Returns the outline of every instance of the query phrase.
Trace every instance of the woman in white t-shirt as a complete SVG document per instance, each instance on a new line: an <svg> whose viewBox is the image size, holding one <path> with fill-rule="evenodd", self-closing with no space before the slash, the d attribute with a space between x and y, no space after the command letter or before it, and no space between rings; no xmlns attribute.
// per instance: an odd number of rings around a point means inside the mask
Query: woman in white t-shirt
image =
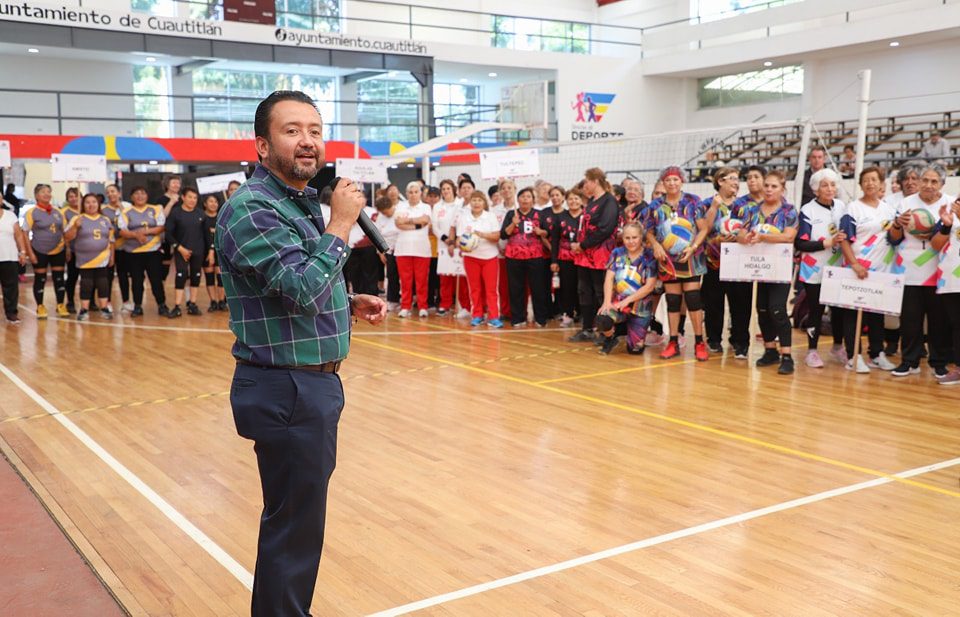
<svg viewBox="0 0 960 617"><path fill-rule="evenodd" d="M27 236L20 227L17 215L6 209L0 209L0 287L2 291L5 316L9 324L16 324L20 323L18 316L19 286L19 267L26 264L27 256Z"/></svg>
<svg viewBox="0 0 960 617"><path fill-rule="evenodd" d="M395 224L399 231L394 252L400 277L401 303L400 317L410 317L414 292L414 285L418 298L419 317L428 317L427 305L428 283L432 250L429 238L431 222L431 207L422 201L422 188L419 181L412 181L406 186L407 202L403 202L396 207Z"/></svg>
<svg viewBox="0 0 960 617"><path fill-rule="evenodd" d="M940 251L939 272L937 292L943 303L946 314L952 328L952 345L955 362L960 354L960 198L949 205L941 208L939 228L931 241L934 247ZM949 373L938 378L940 385L960 385L960 364L957 364Z"/></svg>
<svg viewBox="0 0 960 617"><path fill-rule="evenodd" d="M905 276L905 284L900 318L903 347L901 363L890 373L897 377L920 373L919 365L923 348L924 322L926 318L927 325L928 362L938 379L947 375L946 366L950 348L946 341L946 317L941 297L937 293L938 267L937 250L930 244L936 228L925 234L905 231L915 210L927 210L936 221L940 216L940 208L951 205L953 198L941 192L946 173L941 165L931 164L920 173L920 192L903 199L896 211L897 218L889 231L890 241L897 246L897 255L891 272Z"/></svg>
<svg viewBox="0 0 960 617"><path fill-rule="evenodd" d="M457 218L463 207L463 201L458 197L453 181L444 178L439 184L441 199L432 208L432 227L433 233L441 244L440 250L452 250L456 242L456 238L450 236L449 232L456 224ZM458 288L457 275L439 275L440 295L437 314L442 316L452 309L454 302L454 293ZM457 317L465 317L469 315L470 301L470 296L467 290L467 282L465 277L460 276L458 297L462 313Z"/></svg>
<svg viewBox="0 0 960 617"><path fill-rule="evenodd" d="M495 215L489 211L486 195L480 191L475 191L470 197L468 208L461 212L456 222L456 239L477 236L477 246L470 251L462 253L472 308L471 326L480 326L484 320L484 305L487 309L488 327L503 328L503 323L500 318L500 305L499 282L500 274L498 241L500 237L500 226Z"/></svg>

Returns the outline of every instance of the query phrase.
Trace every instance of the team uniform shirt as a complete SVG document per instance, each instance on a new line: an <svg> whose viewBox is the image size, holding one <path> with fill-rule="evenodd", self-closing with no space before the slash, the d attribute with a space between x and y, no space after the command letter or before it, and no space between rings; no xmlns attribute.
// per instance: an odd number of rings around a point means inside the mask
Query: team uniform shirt
<svg viewBox="0 0 960 617"><path fill-rule="evenodd" d="M442 200L435 204L431 213L431 227L436 238L440 239L449 234L451 228L456 226L457 219L463 208L462 202L457 198L452 202L444 202Z"/></svg>
<svg viewBox="0 0 960 617"><path fill-rule="evenodd" d="M960 222L955 220L951 230L950 238L941 250L939 257L937 288L937 294L960 293Z"/></svg>
<svg viewBox="0 0 960 617"><path fill-rule="evenodd" d="M909 286L937 286L938 254L928 239L915 237L904 229L903 240L896 246L897 252L891 272L895 274L905 274L905 284ZM904 199L896 210L896 217L911 210L926 209L933 215L934 220L939 221L941 207L950 205L955 199L951 196L942 193L940 199L933 204L928 205L921 200L918 193Z"/></svg>
<svg viewBox="0 0 960 617"><path fill-rule="evenodd" d="M73 218L66 228L71 229L79 224L79 228L73 244L73 249L76 264L79 269L88 269L108 267L110 260L112 244L114 239L114 230L109 218L101 214L93 215L83 214Z"/></svg>
<svg viewBox="0 0 960 617"><path fill-rule="evenodd" d="M526 260L543 258L543 243L540 236L536 235L533 231L543 228L543 213L534 209L525 214L518 209L507 212L501 227L501 238L508 240L504 253L508 259ZM512 233L507 233L506 228L512 224L516 220L516 227Z"/></svg>
<svg viewBox="0 0 960 617"><path fill-rule="evenodd" d="M483 233L499 232L501 228L494 213L487 211L482 211L479 217L474 217L471 211L468 209L461 212L456 223L456 233L458 237L478 232ZM499 254L498 243L481 238L476 249L468 253L463 253L464 256L484 260L496 258Z"/></svg>
<svg viewBox="0 0 960 617"><path fill-rule="evenodd" d="M705 241L705 249L706 265L709 270L719 270L720 264L720 239L723 234L721 228L722 222L725 218L730 216L731 210L733 204L722 204L721 202L718 206L713 228L709 230L708 236ZM703 205L705 213L712 207L715 196L712 196L703 201Z"/></svg>
<svg viewBox="0 0 960 617"><path fill-rule="evenodd" d="M164 227L166 220L161 206L146 204L141 210L134 206L120 214L117 227L121 230L135 231L159 226ZM148 237L147 243L141 244L134 238L127 238L122 247L124 251L134 253L146 253L160 250L164 234L161 232Z"/></svg>
<svg viewBox="0 0 960 617"><path fill-rule="evenodd" d="M376 217L372 216L371 219L375 224L381 233L384 239L391 250L395 248L400 230L396 227L395 216L385 216L382 212L378 212Z"/></svg>
<svg viewBox="0 0 960 617"><path fill-rule="evenodd" d="M406 230L400 229L394 251L396 257L421 257L430 258L432 254L430 238L430 224L426 224L419 229ZM431 217L431 207L423 201L412 207L408 202L402 202L396 207L395 214L397 219L403 218L414 219L424 216Z"/></svg>
<svg viewBox="0 0 960 617"><path fill-rule="evenodd" d="M857 200L847 205L841 218L840 229L847 237L857 261L869 271L891 272L897 251L889 242L887 231L896 217L896 210L882 199L876 208Z"/></svg>
<svg viewBox="0 0 960 617"><path fill-rule="evenodd" d="M119 229L119 224L118 220L122 212L130 207L129 202L121 202L120 207L113 207L108 203L101 207L101 214L107 217L115 231L115 235L116 237L116 230ZM123 246L125 238L115 237L114 246L116 250L121 250Z"/></svg>
<svg viewBox="0 0 960 617"><path fill-rule="evenodd" d="M573 216L568 211L564 211L559 217L558 223L555 227L554 231L554 235L551 241L552 255L550 260L554 263L559 261L574 262L574 255L570 245L575 242L579 231L581 215Z"/></svg>
<svg viewBox="0 0 960 617"><path fill-rule="evenodd" d="M65 223L64 228L65 230L69 228L70 223L77 217L81 215L80 210L74 210L68 206L63 206L60 210L64 218ZM71 240L67 245L71 252L74 250L75 240Z"/></svg>
<svg viewBox="0 0 960 617"><path fill-rule="evenodd" d="M204 211L196 207L189 212L180 206L174 207L165 223L166 239L172 244L177 244L195 253L203 251L205 246L204 229Z"/></svg>
<svg viewBox="0 0 960 617"><path fill-rule="evenodd" d="M650 249L643 249L636 259L631 260L626 247L618 247L611 252L606 269L614 274L614 288L613 301L618 303L634 293L651 279L656 279L659 267ZM628 314L643 317L652 316L652 293L620 311Z"/></svg>
<svg viewBox="0 0 960 617"><path fill-rule="evenodd" d="M501 203L491 207L489 211L494 214L500 226L503 227L503 222L506 216L507 212L512 211ZM505 246L506 246L506 240L501 239L498 244L501 258L503 258Z"/></svg>
<svg viewBox="0 0 960 617"><path fill-rule="evenodd" d="M19 258L19 249L16 242L13 226L19 224L17 217L14 213L3 208L0 212L0 262L18 262Z"/></svg>
<svg viewBox="0 0 960 617"><path fill-rule="evenodd" d="M842 261L842 253L839 245L829 248L823 248L823 242L835 235L840 228L845 209L843 202L835 199L829 207L814 199L800 207L796 247L801 253L799 272L799 281L816 285L822 283L823 269L827 266L838 266Z"/></svg>
<svg viewBox="0 0 960 617"><path fill-rule="evenodd" d="M762 203L762 198L756 199L748 193L737 198L733 203L730 210L730 214L731 218L743 221L745 212L751 208Z"/></svg>
<svg viewBox="0 0 960 617"><path fill-rule="evenodd" d="M688 242L693 242L699 232L697 221L705 216L706 208L697 196L689 193L682 193L676 208L667 203L665 196L659 197L650 204L647 226L647 231L653 231L657 242L662 244L673 233L672 228L681 219L688 221L692 229L692 236ZM668 259L660 264L661 279L667 281L700 276L706 273L705 247L701 246L684 264L676 260L679 255L668 254Z"/></svg>
<svg viewBox="0 0 960 617"><path fill-rule="evenodd" d="M598 198L589 200L585 206L580 218L580 226L577 238L582 252L574 255L574 261L577 266L598 270L605 270L610 254L616 246L620 211L619 204L611 193L605 193Z"/></svg>
<svg viewBox="0 0 960 617"><path fill-rule="evenodd" d="M65 248L63 233L66 223L62 211L52 207L49 211L37 205L26 212L23 229L31 235L31 246L35 252L50 255L60 254Z"/></svg>
<svg viewBox="0 0 960 617"><path fill-rule="evenodd" d="M777 228L781 233L787 229L796 227L798 223L798 217L796 209L791 204L783 202L782 205L765 218L762 212L762 204L755 204L743 212L743 219L744 229L748 232L765 224L771 225Z"/></svg>
<svg viewBox="0 0 960 617"><path fill-rule="evenodd" d="M551 240L551 246L542 243L543 255L545 259L551 259L552 247L552 241L559 227L560 217L566 212L555 213L551 206L537 211L540 213L541 224L548 233L547 238Z"/></svg>

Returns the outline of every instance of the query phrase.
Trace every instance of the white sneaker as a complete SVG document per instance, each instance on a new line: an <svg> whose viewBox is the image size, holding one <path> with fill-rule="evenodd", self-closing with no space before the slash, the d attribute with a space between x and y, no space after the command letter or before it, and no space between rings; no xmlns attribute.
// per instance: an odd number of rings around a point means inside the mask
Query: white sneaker
<svg viewBox="0 0 960 617"><path fill-rule="evenodd" d="M134 306L133 302L126 302L122 303L121 310L123 312L129 313L133 311L134 307Z"/></svg>
<svg viewBox="0 0 960 617"><path fill-rule="evenodd" d="M856 359L856 373L864 374L870 372L870 368L859 354ZM844 367L848 370L854 370L853 360L848 360Z"/></svg>
<svg viewBox="0 0 960 617"><path fill-rule="evenodd" d="M456 313L456 319L466 319L472 317L472 311L462 308Z"/></svg>
<svg viewBox="0 0 960 617"><path fill-rule="evenodd" d="M428 310L424 309L420 309L418 315L421 318L425 318L429 316L429 314Z"/></svg>
<svg viewBox="0 0 960 617"><path fill-rule="evenodd" d="M398 314L398 317L402 318L406 318L410 317L411 313L411 311L407 309L401 309Z"/></svg>
<svg viewBox="0 0 960 617"><path fill-rule="evenodd" d="M388 302L387 305L388 311L398 311L400 308L400 303L396 302Z"/></svg>
<svg viewBox="0 0 960 617"><path fill-rule="evenodd" d="M881 352L875 359L871 359L867 364L870 368L878 368L885 371L891 371L898 366L894 364L887 359L884 352Z"/></svg>
<svg viewBox="0 0 960 617"><path fill-rule="evenodd" d="M573 325L574 321L571 317L567 315L563 315L561 319L560 323L562 327L569 327Z"/></svg>
<svg viewBox="0 0 960 617"><path fill-rule="evenodd" d="M648 332L645 339L645 346L658 346L664 344L665 337L662 336L653 332Z"/></svg>

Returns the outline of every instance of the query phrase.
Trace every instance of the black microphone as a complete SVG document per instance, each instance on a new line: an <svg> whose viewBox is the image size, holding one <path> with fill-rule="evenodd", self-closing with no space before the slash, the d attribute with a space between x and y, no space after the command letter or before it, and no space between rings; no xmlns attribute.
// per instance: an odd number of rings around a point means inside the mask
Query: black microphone
<svg viewBox="0 0 960 617"><path fill-rule="evenodd" d="M365 235L378 252L385 254L390 250L389 246L377 227L365 212L361 210L358 217L357 222ZM335 191L341 178L336 176L328 185L331 191Z"/></svg>

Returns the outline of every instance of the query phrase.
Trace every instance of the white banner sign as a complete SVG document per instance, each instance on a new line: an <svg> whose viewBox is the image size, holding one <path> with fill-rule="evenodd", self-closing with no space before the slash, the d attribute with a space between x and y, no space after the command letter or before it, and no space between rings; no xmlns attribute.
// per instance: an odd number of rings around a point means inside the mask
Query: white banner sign
<svg viewBox="0 0 960 617"><path fill-rule="evenodd" d="M214 193L225 192L231 182L236 181L242 184L247 180L245 173L241 172L236 172L203 177L199 177L196 179L198 191L201 195L205 195Z"/></svg>
<svg viewBox="0 0 960 617"><path fill-rule="evenodd" d="M442 243L438 251L437 275L456 275L465 276L465 271L463 265L463 259L459 249L456 249L453 256L451 257L445 246Z"/></svg>
<svg viewBox="0 0 960 617"><path fill-rule="evenodd" d="M52 180L60 182L104 182L108 180L105 155L52 154Z"/></svg>
<svg viewBox="0 0 960 617"><path fill-rule="evenodd" d="M487 180L495 180L499 178L509 178L527 176L540 176L539 153L538 149L521 149L490 152L480 152L481 178Z"/></svg>
<svg viewBox="0 0 960 617"><path fill-rule="evenodd" d="M905 282L904 276L879 272L869 272L867 278L860 280L852 269L836 267L825 267L823 277L820 298L821 304L851 309L861 309L876 313L900 315Z"/></svg>
<svg viewBox="0 0 960 617"><path fill-rule="evenodd" d="M338 158L336 161L336 176L349 178L356 182L387 184L389 183L388 174L388 160L372 159Z"/></svg>
<svg viewBox="0 0 960 617"><path fill-rule="evenodd" d="M791 283L793 270L793 245L780 243L741 244L734 242L720 244L721 257L720 280L750 282Z"/></svg>
<svg viewBox="0 0 960 617"><path fill-rule="evenodd" d="M0 141L0 168L11 167L12 164L11 160L10 147L10 141Z"/></svg>

